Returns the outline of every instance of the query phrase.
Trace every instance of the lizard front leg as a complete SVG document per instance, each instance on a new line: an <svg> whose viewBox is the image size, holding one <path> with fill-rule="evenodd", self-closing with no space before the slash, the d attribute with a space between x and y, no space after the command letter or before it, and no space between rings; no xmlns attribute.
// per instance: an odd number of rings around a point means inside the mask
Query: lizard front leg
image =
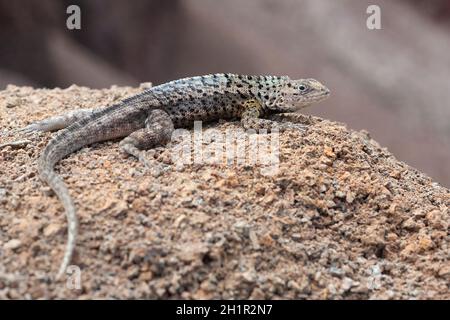
<svg viewBox="0 0 450 320"><path fill-rule="evenodd" d="M284 131L290 129L295 129L304 131L306 127L300 124L296 124L288 122L279 122L267 119L262 119L260 118L262 107L260 103L256 100L252 99L244 102L242 106L244 110L241 115L241 123L245 129L252 129L256 130L265 129L269 132L275 128L280 131Z"/></svg>
<svg viewBox="0 0 450 320"><path fill-rule="evenodd" d="M132 133L120 142L119 147L125 152L135 157L149 169L154 176L159 176L162 170L160 163L153 159L147 159L143 151L157 146L166 144L169 141L174 130L174 125L168 113L160 109L157 109L150 112L145 122L145 128L140 129Z"/></svg>

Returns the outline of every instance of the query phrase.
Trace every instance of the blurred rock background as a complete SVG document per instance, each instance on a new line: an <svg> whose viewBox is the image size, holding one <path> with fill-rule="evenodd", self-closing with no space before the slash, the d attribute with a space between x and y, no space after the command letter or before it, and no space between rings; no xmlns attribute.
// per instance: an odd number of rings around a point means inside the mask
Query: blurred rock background
<svg viewBox="0 0 450 320"><path fill-rule="evenodd" d="M367 129L371 135L400 159L423 171L444 185L450 186L450 0L408 0L394 1L338 0L229 0L225 1L205 0L91 0L77 1L55 0L20 0L16 1L0 0L0 89L5 88L8 83L39 87L67 87L74 83L95 88L151 82L155 84L182 77L217 72L288 75L294 78L313 77L324 82L332 89L333 95L328 101L305 112L347 123L353 129ZM366 25L366 9L371 3L381 6L382 30L367 30ZM67 30L66 25L66 7L77 3L81 8L81 30Z"/></svg>

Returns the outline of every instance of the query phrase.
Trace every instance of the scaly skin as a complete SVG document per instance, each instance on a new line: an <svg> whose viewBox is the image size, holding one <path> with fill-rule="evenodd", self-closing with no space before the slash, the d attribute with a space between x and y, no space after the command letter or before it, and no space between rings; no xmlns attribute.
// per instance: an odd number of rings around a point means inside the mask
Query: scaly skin
<svg viewBox="0 0 450 320"><path fill-rule="evenodd" d="M75 246L78 225L75 208L66 186L61 178L54 171L55 164L71 153L87 145L97 142L124 137L119 145L122 150L136 157L147 166L151 167L152 163L144 158L142 151L168 142L174 128L190 126L195 121L212 121L221 119L240 118L242 125L246 128L269 130L274 127L283 130L292 128L297 129L305 129L303 125L286 122L276 122L261 118L276 115L277 120L287 119L291 121L296 119L299 115L290 113L308 105L318 102L328 97L330 92L325 86L313 79L292 80L288 77L236 75L232 74L214 74L198 77L187 78L169 82L149 89L141 93L126 99L117 104L101 109L84 109L36 122L23 129L24 132L39 131L52 131L62 129L48 144L39 159L38 166L40 177L49 184L61 201L65 209L68 223L68 238L67 245L57 278L62 276L70 262Z"/></svg>

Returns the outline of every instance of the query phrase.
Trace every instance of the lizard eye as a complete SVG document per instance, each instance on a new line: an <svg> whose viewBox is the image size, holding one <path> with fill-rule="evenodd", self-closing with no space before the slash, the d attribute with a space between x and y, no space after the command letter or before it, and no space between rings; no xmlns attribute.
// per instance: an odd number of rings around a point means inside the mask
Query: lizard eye
<svg viewBox="0 0 450 320"><path fill-rule="evenodd" d="M305 85L300 85L299 88L300 93L301 92L305 92L307 88Z"/></svg>

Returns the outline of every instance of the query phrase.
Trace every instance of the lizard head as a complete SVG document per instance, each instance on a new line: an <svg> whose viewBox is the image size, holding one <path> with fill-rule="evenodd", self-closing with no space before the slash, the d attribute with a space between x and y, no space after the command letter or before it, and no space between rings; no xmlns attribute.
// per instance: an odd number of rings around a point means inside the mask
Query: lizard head
<svg viewBox="0 0 450 320"><path fill-rule="evenodd" d="M291 80L289 79L280 87L273 105L275 108L284 112L293 112L309 105L326 99L330 94L330 90L318 81L314 79L307 79Z"/></svg>

